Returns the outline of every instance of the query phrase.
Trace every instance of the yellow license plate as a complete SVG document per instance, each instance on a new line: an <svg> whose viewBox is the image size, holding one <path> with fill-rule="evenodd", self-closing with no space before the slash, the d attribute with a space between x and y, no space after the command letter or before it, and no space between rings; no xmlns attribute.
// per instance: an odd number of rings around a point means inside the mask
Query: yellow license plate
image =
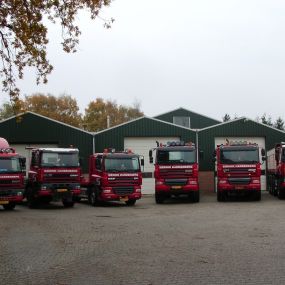
<svg viewBox="0 0 285 285"><path fill-rule="evenodd" d="M183 187L181 186L172 186L171 189L181 189Z"/></svg>
<svg viewBox="0 0 285 285"><path fill-rule="evenodd" d="M236 186L235 189L238 190L243 190L245 188L242 186Z"/></svg>
<svg viewBox="0 0 285 285"><path fill-rule="evenodd" d="M124 197L120 198L120 201L125 202L129 200L128 197Z"/></svg>
<svg viewBox="0 0 285 285"><path fill-rule="evenodd" d="M0 205L9 204L9 201L1 201L0 199Z"/></svg>
<svg viewBox="0 0 285 285"><path fill-rule="evenodd" d="M57 189L57 192L60 192L58 193L63 192L67 192L69 190L65 189Z"/></svg>

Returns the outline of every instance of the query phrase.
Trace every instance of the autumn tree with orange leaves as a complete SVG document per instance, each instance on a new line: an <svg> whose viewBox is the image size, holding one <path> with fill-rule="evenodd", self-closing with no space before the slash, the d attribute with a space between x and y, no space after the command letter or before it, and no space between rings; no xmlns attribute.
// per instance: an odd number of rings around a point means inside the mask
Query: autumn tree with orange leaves
<svg viewBox="0 0 285 285"><path fill-rule="evenodd" d="M140 108L140 103L136 102L131 106L119 105L114 101L108 100L104 101L101 97L89 103L83 115L80 112L76 99L71 97L70 95L63 94L57 97L50 94L46 95L39 93L28 96L25 96L25 98L18 101L21 111L30 111L58 121L77 127L82 128L88 131L99 131L107 128L107 118L109 116L110 126L114 126L126 122L144 115ZM11 103L7 102L0 106L0 120L6 119L14 116L13 107Z"/></svg>
<svg viewBox="0 0 285 285"><path fill-rule="evenodd" d="M140 108L140 103L136 102L133 107L128 107L123 105L119 105L114 101L108 100L104 101L102 98L98 98L94 101L90 102L88 106L85 110L85 114L83 118L83 125L86 130L96 132L107 128L107 122L109 116L110 126L112 127L117 125L131 120L140 117L144 115Z"/></svg>

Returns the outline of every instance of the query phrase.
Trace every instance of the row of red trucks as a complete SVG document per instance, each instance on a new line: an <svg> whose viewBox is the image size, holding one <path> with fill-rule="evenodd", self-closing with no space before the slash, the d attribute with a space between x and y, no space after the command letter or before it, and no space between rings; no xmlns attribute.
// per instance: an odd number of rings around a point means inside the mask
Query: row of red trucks
<svg viewBox="0 0 285 285"><path fill-rule="evenodd" d="M0 204L7 210L12 209L26 197L29 208L35 207L39 203L48 203L52 201L61 201L65 207L71 207L82 198L87 198L90 204L94 206L103 201L122 201L129 205L134 205L141 196L142 175L141 168L144 164L144 159L130 150L119 152L112 149L107 149L102 153L92 154L89 159L89 171L88 175L82 175L79 157L79 150L75 148L31 148L30 168L25 182L25 169L26 159L16 153L15 149L10 147L6 139L0 138ZM285 198L285 143L279 143L265 156L265 150L261 150L261 159L258 145L245 142L229 142L217 146L214 152L214 160L216 164L217 181L216 185L217 201L225 201L230 195L249 194L256 200L261 200L261 165L267 159L267 180L269 192L281 198ZM155 180L155 200L159 205L172 196L188 196L194 204L200 201L200 194L198 177L199 169L198 159L203 157L203 152L198 151L194 143L180 142L170 142L164 145L157 142L157 146L149 151L150 162L155 164L154 176ZM155 162L153 157L155 151Z"/></svg>

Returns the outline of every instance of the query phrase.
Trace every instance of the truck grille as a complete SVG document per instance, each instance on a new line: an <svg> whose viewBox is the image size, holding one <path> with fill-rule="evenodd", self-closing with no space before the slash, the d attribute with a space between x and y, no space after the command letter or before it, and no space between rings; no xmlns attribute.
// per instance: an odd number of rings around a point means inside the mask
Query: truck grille
<svg viewBox="0 0 285 285"><path fill-rule="evenodd" d="M0 180L0 183L1 185L6 184L12 184L12 180L10 179L6 179L8 180Z"/></svg>
<svg viewBox="0 0 285 285"><path fill-rule="evenodd" d="M163 178L169 178L173 177L178 178L176 177L181 178L188 177L192 174L192 170L191 172L185 172L185 170L177 169L178 170L174 169L170 169L172 170L160 170L160 177Z"/></svg>
<svg viewBox="0 0 285 285"><path fill-rule="evenodd" d="M113 190L115 194L120 195L127 195L133 193L134 189L133 187L114 187Z"/></svg>
<svg viewBox="0 0 285 285"><path fill-rule="evenodd" d="M78 179L78 177L70 177L69 175L63 174L54 174L51 176L47 176L43 179L45 179L45 182L55 182L59 181L58 182L62 181L66 182L68 181L70 182L79 180Z"/></svg>
<svg viewBox="0 0 285 285"><path fill-rule="evenodd" d="M138 185L138 180L134 180L134 178L132 177L122 177L118 178L114 179L116 180L112 180L110 181L109 179L108 183L110 186L115 185L121 184L122 185L126 184L129 185Z"/></svg>
<svg viewBox="0 0 285 285"><path fill-rule="evenodd" d="M241 184L245 185L250 183L251 179L252 178L228 178L229 183L235 185L235 184L239 185Z"/></svg>
<svg viewBox="0 0 285 285"><path fill-rule="evenodd" d="M11 196L11 191L0 191L0 198L3 197Z"/></svg>
<svg viewBox="0 0 285 285"><path fill-rule="evenodd" d="M187 184L187 179L165 179L165 184L168 185L173 186L171 185L179 186L181 185L182 186Z"/></svg>

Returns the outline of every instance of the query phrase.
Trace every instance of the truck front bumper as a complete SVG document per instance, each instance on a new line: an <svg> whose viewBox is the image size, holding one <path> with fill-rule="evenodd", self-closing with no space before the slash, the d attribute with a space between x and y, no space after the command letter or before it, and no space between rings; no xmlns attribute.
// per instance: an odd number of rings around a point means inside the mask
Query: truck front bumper
<svg viewBox="0 0 285 285"><path fill-rule="evenodd" d="M0 205L11 203L21 203L23 199L23 195L24 189L16 189L2 190L1 188L0 193Z"/></svg>

